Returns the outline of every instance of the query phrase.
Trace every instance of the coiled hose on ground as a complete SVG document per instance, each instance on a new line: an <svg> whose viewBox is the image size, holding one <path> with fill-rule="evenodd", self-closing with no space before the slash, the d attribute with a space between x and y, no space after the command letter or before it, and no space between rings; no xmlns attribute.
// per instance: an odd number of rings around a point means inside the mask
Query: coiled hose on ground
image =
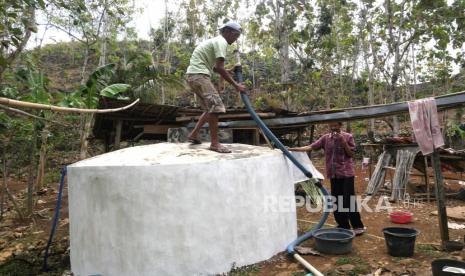
<svg viewBox="0 0 465 276"><path fill-rule="evenodd" d="M331 208L331 201L327 190L320 183L319 187L323 195L324 204L322 217L318 223L310 230L289 244L286 251L290 254L316 276L323 276L323 274L310 264L295 251L294 247L313 236L314 231L318 230L323 226L329 215ZM312 179L312 174L293 156L281 142L269 129L260 118L252 107L252 105L246 93L242 92L240 96L252 118L267 137L273 142L275 146L281 150L288 159L301 170L303 174ZM238 63L234 70L236 81L243 84L242 68Z"/></svg>

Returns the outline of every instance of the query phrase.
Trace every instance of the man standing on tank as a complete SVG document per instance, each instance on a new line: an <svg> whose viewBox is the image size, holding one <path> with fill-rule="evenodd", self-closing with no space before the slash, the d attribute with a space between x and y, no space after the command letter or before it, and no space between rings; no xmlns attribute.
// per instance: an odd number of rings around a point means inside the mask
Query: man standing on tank
<svg viewBox="0 0 465 276"><path fill-rule="evenodd" d="M330 179L331 187L331 194L336 201L333 203L335 207L333 214L338 228L353 229L357 235L363 234L366 230L362 222L361 217L356 202L354 182L355 173L353 160L355 147L354 137L350 134L341 130L342 122L333 122L328 124L330 132L325 134L312 144L307 146L295 148L290 148L291 151L309 152L313 150L323 149L325 154L325 168L327 177Z"/></svg>
<svg viewBox="0 0 465 276"><path fill-rule="evenodd" d="M235 42L243 31L237 22L228 22L220 28L220 35L200 43L195 49L191 57L189 66L187 69L188 83L193 92L199 97L201 106L204 111L196 125L188 137L189 141L193 144L200 144L201 142L198 136L200 130L204 124L208 122L210 131L211 143L209 149L221 153L230 153L231 151L219 142L218 133L218 115L227 111L215 87L211 81L212 73L216 72L228 82L233 85L238 92L245 91L245 86L236 82L224 67L227 46Z"/></svg>

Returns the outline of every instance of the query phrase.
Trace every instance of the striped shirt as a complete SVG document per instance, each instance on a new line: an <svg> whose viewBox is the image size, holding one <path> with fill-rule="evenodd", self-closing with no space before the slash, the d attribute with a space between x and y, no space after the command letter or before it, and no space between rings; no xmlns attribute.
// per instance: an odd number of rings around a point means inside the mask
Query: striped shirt
<svg viewBox="0 0 465 276"><path fill-rule="evenodd" d="M331 179L336 178L342 178L355 176L354 165L353 158L348 155L345 151L342 142L330 133L328 133L319 138L316 142L312 143L311 146L312 150L323 149L325 153L325 168L327 177ZM349 133L341 131L340 133L346 141L348 146L352 151L355 150L355 144L353 136Z"/></svg>

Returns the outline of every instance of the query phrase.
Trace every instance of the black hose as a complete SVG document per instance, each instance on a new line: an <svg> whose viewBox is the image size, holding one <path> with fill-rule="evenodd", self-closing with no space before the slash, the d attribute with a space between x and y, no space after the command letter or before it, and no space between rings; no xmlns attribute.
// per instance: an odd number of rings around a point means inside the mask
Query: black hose
<svg viewBox="0 0 465 276"><path fill-rule="evenodd" d="M62 199L62 194L64 183L65 177L67 173L67 167L64 167L61 172L61 177L58 194L57 204L55 210L54 218L53 219L52 226L48 241L46 247L44 257L43 266L42 270L44 271L48 271L48 267L47 263L49 255L49 251L56 229L58 222Z"/></svg>
<svg viewBox="0 0 465 276"><path fill-rule="evenodd" d="M269 129L263 122L256 113L252 106L251 102L246 93L241 92L241 98L245 105L252 118L260 128L267 137L274 143L276 147L280 149L289 160L302 171L303 174L309 178L313 177L310 171L309 171L296 159L282 143ZM294 254L294 247L304 241L312 237L314 231L317 230L323 226L329 215L331 208L331 204L329 195L327 190L319 182L317 186L319 187L322 192L324 198L326 203L323 211L323 215L318 224L309 231L292 242L288 245L287 249L288 253ZM234 69L235 77L239 83L243 83L242 67L240 65L236 65Z"/></svg>

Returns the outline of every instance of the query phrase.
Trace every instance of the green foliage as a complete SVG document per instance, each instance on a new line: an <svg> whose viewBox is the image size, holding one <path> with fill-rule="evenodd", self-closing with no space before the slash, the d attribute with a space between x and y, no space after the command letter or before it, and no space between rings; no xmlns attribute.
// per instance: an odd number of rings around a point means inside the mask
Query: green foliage
<svg viewBox="0 0 465 276"><path fill-rule="evenodd" d="M23 91L22 93L21 100L32 102L45 104L50 103L51 95L48 90L48 84L49 80L44 76L43 72L36 70L35 66L29 61L28 62L27 66L19 69L16 73L16 77L19 84Z"/></svg>
<svg viewBox="0 0 465 276"><path fill-rule="evenodd" d="M11 86L7 86L0 90L0 97L4 97L14 99L18 97L19 96L19 92L16 87Z"/></svg>
<svg viewBox="0 0 465 276"><path fill-rule="evenodd" d="M10 119L8 115L3 111L1 111L0 114L0 133L2 133L2 131L6 130L7 126L8 127Z"/></svg>
<svg viewBox="0 0 465 276"><path fill-rule="evenodd" d="M430 244L419 244L415 246L415 251L418 253L423 254L430 257L437 258L442 258L448 255L447 254L446 252L443 252L434 246Z"/></svg>
<svg viewBox="0 0 465 276"><path fill-rule="evenodd" d="M81 96L81 91L74 91L76 92L68 93L64 93L57 95L58 102L57 105L63 107L67 107L80 108L85 107L84 99Z"/></svg>
<svg viewBox="0 0 465 276"><path fill-rule="evenodd" d="M141 50L131 51L127 54L128 57L125 64L120 63L111 79L111 83L125 83L130 85L131 89L127 88L128 92L125 94L133 99L140 98L142 102L157 103L161 92L161 87L178 89L183 87L183 83L180 79L179 74L175 74L165 73L163 66L155 62L152 54L148 51Z"/></svg>
<svg viewBox="0 0 465 276"><path fill-rule="evenodd" d="M358 275L364 275L369 273L370 272L370 268L367 262L364 260L360 258L354 257L344 257L337 260L336 261L336 265L339 266L346 264L351 264L355 266L353 270L349 271L345 271L345 275L355 276Z"/></svg>
<svg viewBox="0 0 465 276"><path fill-rule="evenodd" d="M461 124L455 124L451 123L450 125L449 123L446 131L446 135L450 137L460 137L460 139L465 139L465 131L463 128L462 130Z"/></svg>
<svg viewBox="0 0 465 276"><path fill-rule="evenodd" d="M36 23L34 19L34 13L37 8L45 8L45 3L43 1L13 0L0 0L0 18L2 18L2 24L0 24L0 47L2 50L0 56L0 71L3 71L13 61L7 53L18 49L22 50L22 49L29 38L31 32L36 32L37 30Z"/></svg>
<svg viewBox="0 0 465 276"><path fill-rule="evenodd" d="M234 263L230 271L227 275L230 276L249 276L258 275L259 269L256 265L252 265L240 267L236 267L236 264Z"/></svg>
<svg viewBox="0 0 465 276"><path fill-rule="evenodd" d="M339 265L350 264L362 264L367 263L362 259L354 257L343 257L336 260L336 265L341 266Z"/></svg>
<svg viewBox="0 0 465 276"><path fill-rule="evenodd" d="M93 71L88 78L84 86L80 89L81 96L85 98L84 103L87 108L96 108L98 103L99 91L103 90L108 84L108 82L112 75L114 74L115 64L107 64L100 67Z"/></svg>
<svg viewBox="0 0 465 276"><path fill-rule="evenodd" d="M100 91L100 96L102 96L110 98L114 98L122 100L129 100L129 97L122 96L121 94L126 92L131 86L128 84L124 84L118 83L116 84L112 84L106 87Z"/></svg>

